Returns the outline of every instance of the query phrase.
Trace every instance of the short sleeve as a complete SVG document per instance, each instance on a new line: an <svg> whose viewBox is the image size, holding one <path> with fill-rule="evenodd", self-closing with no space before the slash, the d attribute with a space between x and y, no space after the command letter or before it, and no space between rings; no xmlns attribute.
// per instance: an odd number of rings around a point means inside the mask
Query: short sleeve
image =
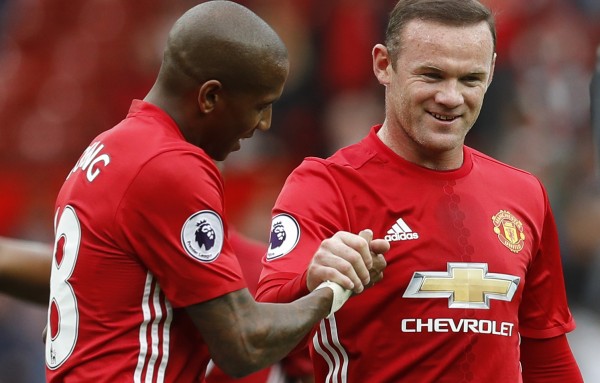
<svg viewBox="0 0 600 383"><path fill-rule="evenodd" d="M119 207L115 222L120 226L123 244L158 280L161 288L174 307L183 307L202 302L245 287L239 264L229 243L223 209L223 184L218 170L209 158L199 153L177 150L159 154L144 165L129 187Z"/></svg>
<svg viewBox="0 0 600 383"><path fill-rule="evenodd" d="M575 322L568 307L560 251L559 240L554 217L546 194L544 194L546 210L539 247L527 272L523 297L519 312L520 333L525 337L536 338L551 338L572 331L575 327Z"/></svg>
<svg viewBox="0 0 600 383"><path fill-rule="evenodd" d="M272 223L270 233L270 242L266 257L263 260L263 268L257 294L258 300L285 302L297 299L308 292L304 282L297 280L303 276L312 258L322 241L348 225L348 221L341 205L343 200L337 184L324 163L316 159L307 159L288 177L272 211ZM293 283L293 288L287 288L283 285Z"/></svg>

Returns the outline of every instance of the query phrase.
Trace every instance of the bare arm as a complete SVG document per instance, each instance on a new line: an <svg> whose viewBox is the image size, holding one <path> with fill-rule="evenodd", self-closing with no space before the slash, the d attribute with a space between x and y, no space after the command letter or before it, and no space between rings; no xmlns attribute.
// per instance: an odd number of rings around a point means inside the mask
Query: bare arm
<svg viewBox="0 0 600 383"><path fill-rule="evenodd" d="M332 303L336 301L334 310L340 307L348 296L338 291L335 300L331 288L314 289L323 281L332 281L356 293L362 292L367 285L380 278L385 264L382 253L389 249L388 241L372 241L372 231L363 231L358 235L346 232L339 232L322 242L315 254L316 261L310 266L312 277L308 287L313 292L290 303L283 304L257 303L246 288L187 308L188 312L208 345L213 360L223 371L232 376L239 377L274 363L286 356L309 332L319 320L329 315L332 310Z"/></svg>
<svg viewBox="0 0 600 383"><path fill-rule="evenodd" d="M51 246L40 242L12 239L0 237L0 292L31 302L48 305L49 293L50 273L52 261L52 250Z"/></svg>
<svg viewBox="0 0 600 383"><path fill-rule="evenodd" d="M211 356L215 363L228 374L235 377L243 376L274 363L286 356L308 333L318 321L328 315L331 307L333 295L331 290L326 288L317 290L302 298L288 304L257 303L247 289L242 289L203 303L188 307L187 310L208 345Z"/></svg>

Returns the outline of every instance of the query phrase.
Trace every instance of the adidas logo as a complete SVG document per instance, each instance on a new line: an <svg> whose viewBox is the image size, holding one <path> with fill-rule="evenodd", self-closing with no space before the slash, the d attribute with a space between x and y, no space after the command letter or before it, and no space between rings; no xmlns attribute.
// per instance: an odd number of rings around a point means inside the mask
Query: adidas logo
<svg viewBox="0 0 600 383"><path fill-rule="evenodd" d="M383 238L388 241L396 241L415 240L419 238L419 234L412 231L412 230L405 222L402 218L399 218L393 225L391 229L388 230L387 235Z"/></svg>

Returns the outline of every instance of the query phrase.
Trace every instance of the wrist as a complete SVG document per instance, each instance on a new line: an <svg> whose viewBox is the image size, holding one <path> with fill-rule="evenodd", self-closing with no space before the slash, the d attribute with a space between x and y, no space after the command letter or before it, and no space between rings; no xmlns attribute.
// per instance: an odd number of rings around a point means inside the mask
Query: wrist
<svg viewBox="0 0 600 383"><path fill-rule="evenodd" d="M332 301L331 308L327 317L328 318L341 308L351 295L353 291L345 289L338 284L334 282L328 281L323 281L320 285L316 287L314 291L325 288L329 288L333 293L333 297Z"/></svg>

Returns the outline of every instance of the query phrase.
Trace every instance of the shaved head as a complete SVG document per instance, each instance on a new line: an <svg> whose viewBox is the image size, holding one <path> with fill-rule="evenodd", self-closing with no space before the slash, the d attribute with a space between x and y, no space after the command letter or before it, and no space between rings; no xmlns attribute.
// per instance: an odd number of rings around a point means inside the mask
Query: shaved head
<svg viewBox="0 0 600 383"><path fill-rule="evenodd" d="M159 76L164 85L171 87L175 86L175 91L181 91L182 81L198 84L213 79L219 80L226 88L241 89L260 86L261 71L267 66L288 66L287 49L275 31L264 21L250 10L236 3L228 1L210 1L197 5L189 10L178 19L170 31Z"/></svg>
<svg viewBox="0 0 600 383"><path fill-rule="evenodd" d="M173 119L187 141L201 148L215 160L223 160L232 151L239 150L241 140L250 138L256 130L264 131L269 129L271 122L272 104L281 96L289 70L289 63L286 47L275 31L263 20L250 10L239 4L228 1L217 0L203 3L191 8L177 20L170 31L157 79L144 100L162 109Z"/></svg>

